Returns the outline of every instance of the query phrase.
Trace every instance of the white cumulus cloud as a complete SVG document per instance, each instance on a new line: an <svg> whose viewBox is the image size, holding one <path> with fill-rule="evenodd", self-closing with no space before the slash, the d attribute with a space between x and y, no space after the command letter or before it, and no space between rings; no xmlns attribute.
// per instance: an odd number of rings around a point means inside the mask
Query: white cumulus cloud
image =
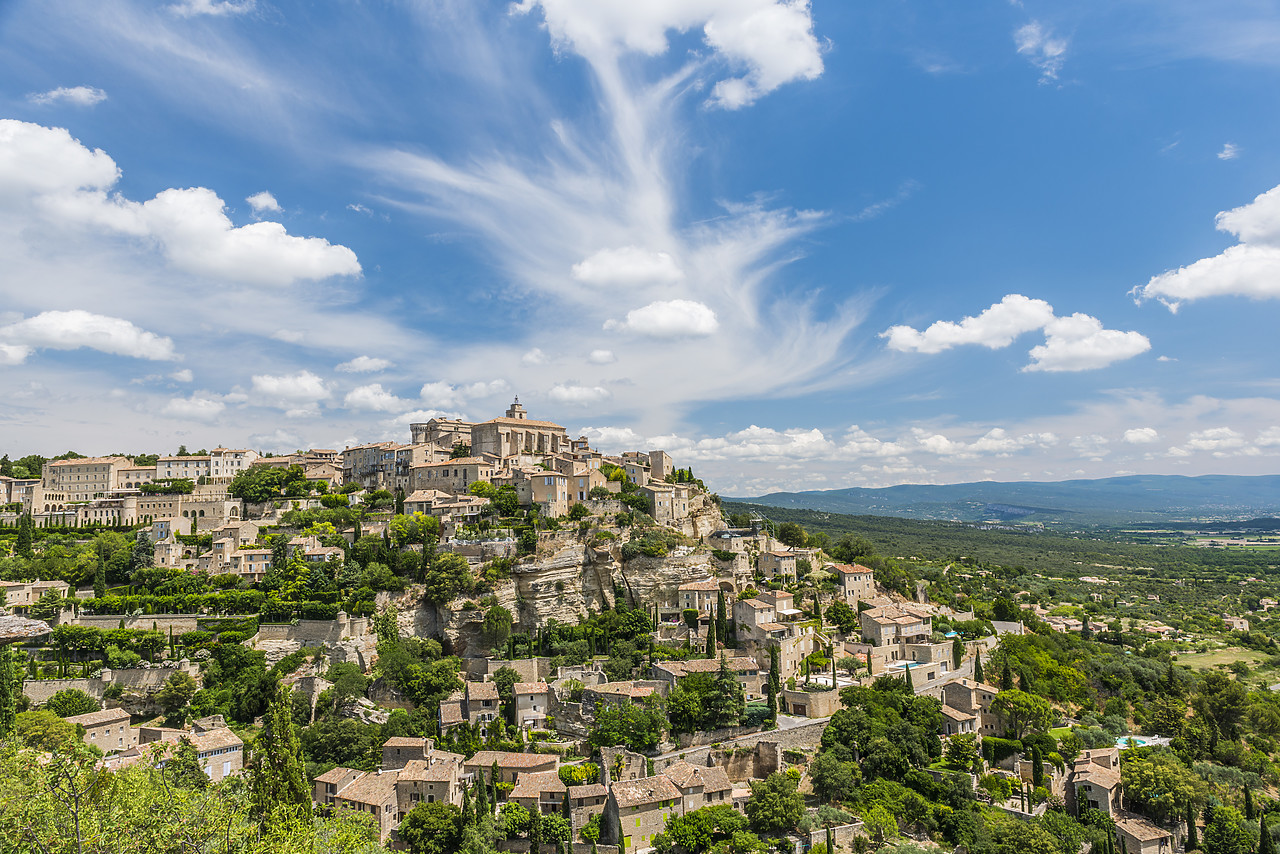
<svg viewBox="0 0 1280 854"><path fill-rule="evenodd" d="M356 387L346 394L344 401L344 406L349 409L384 412L398 412L413 404L397 397L378 383Z"/></svg>
<svg viewBox="0 0 1280 854"><path fill-rule="evenodd" d="M267 191L261 191L246 198L246 201L255 213L270 212L278 212L282 210L274 195Z"/></svg>
<svg viewBox="0 0 1280 854"><path fill-rule="evenodd" d="M111 192L121 175L114 161L101 150L90 151L64 129L5 119L0 121L0 203L30 205L44 218L60 228L81 228L154 241L172 268L203 277L269 286L285 286L300 281L317 281L336 276L356 276L362 271L354 252L345 246L331 244L323 238L293 236L278 222L254 222L237 228L225 213L225 205L213 190L201 187L164 190L143 204Z"/></svg>
<svg viewBox="0 0 1280 854"><path fill-rule="evenodd" d="M1037 21L1032 21L1015 31L1014 39L1018 54L1026 57L1041 73L1041 83L1047 83L1056 80L1065 62L1068 45L1067 39L1055 37L1050 29Z"/></svg>
<svg viewBox="0 0 1280 854"><path fill-rule="evenodd" d="M221 401L214 398L197 394L187 398L173 398L166 403L161 410L162 414L179 418L205 420L215 417L224 410L225 404Z"/></svg>
<svg viewBox="0 0 1280 854"><path fill-rule="evenodd" d="M362 355L346 362L341 363L335 366L335 370L345 373L369 373L382 371L392 367L392 362L386 359Z"/></svg>
<svg viewBox="0 0 1280 854"><path fill-rule="evenodd" d="M1214 296L1243 296L1255 299L1280 299L1280 185L1258 196L1251 203L1217 214L1216 229L1235 235L1239 242L1218 255L1199 260L1187 266L1154 276L1146 285L1133 289L1136 300L1158 299L1174 312L1181 303Z"/></svg>
<svg viewBox="0 0 1280 854"><path fill-rule="evenodd" d="M1141 445L1154 443L1160 439L1158 431L1150 427L1142 427L1127 429L1123 435L1123 441L1129 444L1137 444Z"/></svg>
<svg viewBox="0 0 1280 854"><path fill-rule="evenodd" d="M422 402L432 409L447 410L459 409L471 400L484 399L509 391L510 387L504 380L499 379L488 382L482 381L456 386L444 381L428 382L421 387L420 396Z"/></svg>
<svg viewBox="0 0 1280 854"><path fill-rule="evenodd" d="M1010 294L975 317L965 317L960 322L936 321L922 332L905 325L894 326L880 335L888 340L889 349L908 352L939 353L959 345L974 344L993 349L1006 347L1022 334L1045 327L1054 317L1053 306L1042 300L1029 298L1019 294Z"/></svg>
<svg viewBox="0 0 1280 854"><path fill-rule="evenodd" d="M1045 326L1046 343L1032 348L1029 354L1033 361L1022 370L1053 372L1092 370L1105 367L1115 362L1127 359L1149 350L1151 346L1149 339L1136 331L1106 330L1100 320L1077 312L1069 317L1056 318Z"/></svg>
<svg viewBox="0 0 1280 854"><path fill-rule="evenodd" d="M592 387L577 385L560 384L552 387L548 394L549 398L555 402L574 405L586 405L603 401L610 398L611 394L607 389L597 386Z"/></svg>
<svg viewBox="0 0 1280 854"><path fill-rule="evenodd" d="M938 320L922 331L906 325L893 326L881 334L890 350L936 354L960 345L976 345L994 349L1006 348L1019 336L1039 329L1045 332L1046 342L1030 349L1031 362L1022 370L1052 372L1096 369L1151 349L1149 340L1139 333L1105 329L1100 321L1088 315L1077 313L1067 317L1057 317L1050 303L1018 294L1010 294L978 315L966 317L958 322Z"/></svg>
<svg viewBox="0 0 1280 854"><path fill-rule="evenodd" d="M76 86L72 87L60 87L44 92L28 94L27 98L31 103L42 105L65 103L84 107L93 106L107 99L106 92L98 88L86 86Z"/></svg>
<svg viewBox="0 0 1280 854"><path fill-rule="evenodd" d="M597 349L591 351L588 357L588 361L593 364L600 365L610 364L617 361L617 357L611 350L605 349Z"/></svg>
<svg viewBox="0 0 1280 854"><path fill-rule="evenodd" d="M668 51L668 32L686 32L699 27L714 56L742 74L719 79L712 89L711 104L735 110L791 81L816 79L823 71L821 48L814 34L809 0L572 0L522 0L514 8L525 12L541 9L553 40L595 60L634 52L655 57Z"/></svg>
<svg viewBox="0 0 1280 854"><path fill-rule="evenodd" d="M293 374L277 375L264 374L252 376L252 390L260 402L286 409L290 415L313 414L318 411L317 405L319 401L329 398L330 392L322 378L306 369Z"/></svg>
<svg viewBox="0 0 1280 854"><path fill-rule="evenodd" d="M0 328L0 354L8 364L19 364L37 349L75 350L83 347L110 354L159 361L170 361L178 358L172 340L142 329L124 319L96 314L81 310L48 311Z"/></svg>
<svg viewBox="0 0 1280 854"><path fill-rule="evenodd" d="M606 330L618 329L654 338L704 337L714 334L720 326L714 311L701 302L679 299L667 301L657 301L629 312L624 321L609 320L603 325Z"/></svg>
<svg viewBox="0 0 1280 854"><path fill-rule="evenodd" d="M571 267L573 278L584 283L603 285L634 286L654 284L675 284L684 278L683 272L669 253L643 250L633 245L615 249L603 249Z"/></svg>
<svg viewBox="0 0 1280 854"><path fill-rule="evenodd" d="M170 374L169 378L177 382L186 383L191 383L194 379L194 375L192 369L181 369Z"/></svg>
<svg viewBox="0 0 1280 854"><path fill-rule="evenodd" d="M544 364L548 361L546 354L540 349L535 347L524 353L521 357L521 363L526 366L532 367Z"/></svg>

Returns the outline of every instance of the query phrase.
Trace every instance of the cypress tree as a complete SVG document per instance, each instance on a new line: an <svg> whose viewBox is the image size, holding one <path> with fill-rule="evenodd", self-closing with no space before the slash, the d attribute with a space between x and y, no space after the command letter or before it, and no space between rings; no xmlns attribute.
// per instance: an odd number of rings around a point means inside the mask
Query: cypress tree
<svg viewBox="0 0 1280 854"><path fill-rule="evenodd" d="M1018 679L1019 689L1024 692L1030 693L1028 680L1025 673L1020 671Z"/></svg>
<svg viewBox="0 0 1280 854"><path fill-rule="evenodd" d="M1251 821L1257 818L1255 811L1251 789L1246 785L1244 792L1244 810L1245 818Z"/></svg>
<svg viewBox="0 0 1280 854"><path fill-rule="evenodd" d="M476 782L476 809L477 817L487 814L491 814L491 810L489 810L487 800L487 788L483 781L483 774L479 778Z"/></svg>
<svg viewBox="0 0 1280 854"><path fill-rule="evenodd" d="M826 829L826 836L827 854L834 854L835 850L832 830L829 825Z"/></svg>
<svg viewBox="0 0 1280 854"><path fill-rule="evenodd" d="M1187 833L1185 846L1185 850L1193 850L1199 848L1194 808L1188 803L1185 817L1187 825Z"/></svg>
<svg viewBox="0 0 1280 854"><path fill-rule="evenodd" d="M475 823L475 815L472 809L471 798L469 789L464 789L461 810L460 823L462 830Z"/></svg>
<svg viewBox="0 0 1280 854"><path fill-rule="evenodd" d="M717 646L716 622L710 621L708 629L706 648L706 653L709 657L715 655Z"/></svg>
<svg viewBox="0 0 1280 854"><path fill-rule="evenodd" d="M952 647L953 669L958 669L962 663L964 651L964 645L958 634L953 640Z"/></svg>
<svg viewBox="0 0 1280 854"><path fill-rule="evenodd" d="M105 561L103 555L99 552L93 583L94 597L101 598L105 596L107 587L106 582Z"/></svg>
<svg viewBox="0 0 1280 854"><path fill-rule="evenodd" d="M1031 751L1032 772L1033 776L1032 785L1035 787L1043 787L1044 781L1043 760L1040 748L1038 744L1033 744Z"/></svg>
<svg viewBox="0 0 1280 854"><path fill-rule="evenodd" d="M1260 834L1259 841L1258 854L1276 854L1276 850L1275 843L1268 825L1266 814L1262 813L1259 818L1259 830Z"/></svg>
<svg viewBox="0 0 1280 854"><path fill-rule="evenodd" d="M1003 691L1013 689L1014 685L1012 671L1007 658L1003 665L1001 676L1000 689Z"/></svg>
<svg viewBox="0 0 1280 854"><path fill-rule="evenodd" d="M23 676L24 668L19 664L17 654L12 645L0 646L0 740L6 739L12 732L22 691Z"/></svg>
<svg viewBox="0 0 1280 854"><path fill-rule="evenodd" d="M1090 640L1092 636L1092 631L1087 614L1083 616L1080 635L1083 640Z"/></svg>
<svg viewBox="0 0 1280 854"><path fill-rule="evenodd" d="M34 520L30 514L23 514L20 518L18 524L17 538L15 546L15 555L29 560L34 558L33 542L34 538Z"/></svg>
<svg viewBox="0 0 1280 854"><path fill-rule="evenodd" d="M909 665L904 668L906 685L911 689L914 695L914 688L913 679L910 666Z"/></svg>
<svg viewBox="0 0 1280 854"><path fill-rule="evenodd" d="M727 643L728 637L727 608L723 589L719 590L717 599L716 614L717 635L720 640Z"/></svg>
<svg viewBox="0 0 1280 854"><path fill-rule="evenodd" d="M974 673L974 680L980 683L984 681L984 674L980 652L975 654Z"/></svg>
<svg viewBox="0 0 1280 854"><path fill-rule="evenodd" d="M271 821L278 811L309 814L311 803L311 791L305 779L300 741L292 723L290 691L280 683L265 715L263 729L254 740L250 769L250 792L258 817L264 824Z"/></svg>

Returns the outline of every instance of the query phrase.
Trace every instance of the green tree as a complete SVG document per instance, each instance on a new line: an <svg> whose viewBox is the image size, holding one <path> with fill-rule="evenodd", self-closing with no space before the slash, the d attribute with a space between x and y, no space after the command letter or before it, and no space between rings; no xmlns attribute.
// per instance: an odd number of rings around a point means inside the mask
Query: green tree
<svg viewBox="0 0 1280 854"><path fill-rule="evenodd" d="M1240 812L1232 807L1223 805L1215 808L1212 820L1204 827L1203 850L1208 854L1248 854L1251 847L1250 833Z"/></svg>
<svg viewBox="0 0 1280 854"><path fill-rule="evenodd" d="M745 700L743 686L728 668L726 660L722 654L719 670L710 690L703 696L702 703L704 710L704 728L710 730L740 725L745 711Z"/></svg>
<svg viewBox="0 0 1280 854"><path fill-rule="evenodd" d="M804 800L797 790L797 780L788 774L775 772L763 781L750 782L751 794L744 808L752 829L758 833L777 834L794 828L804 814Z"/></svg>
<svg viewBox="0 0 1280 854"><path fill-rule="evenodd" d="M1270 828L1268 825L1267 815L1265 812L1260 814L1259 819L1259 837L1258 854L1276 854L1276 845Z"/></svg>
<svg viewBox="0 0 1280 854"><path fill-rule="evenodd" d="M1017 689L1001 690L992 702L991 710L1002 717L1006 724L1006 730L1014 739L1020 739L1030 732L1045 732L1052 724L1052 709L1048 701L1042 697Z"/></svg>
<svg viewBox="0 0 1280 854"><path fill-rule="evenodd" d="M958 634L953 640L952 647L953 669L959 669L963 660L964 652L964 644Z"/></svg>
<svg viewBox="0 0 1280 854"><path fill-rule="evenodd" d="M174 715L189 703L197 691L198 686L194 678L188 673L181 671L176 671L169 676L153 698L162 709L169 715Z"/></svg>
<svg viewBox="0 0 1280 854"><path fill-rule="evenodd" d="M465 558L454 553L446 553L437 556L432 562L424 580L424 598L427 602L439 604L450 602L461 593L470 592L475 585L475 578Z"/></svg>
<svg viewBox="0 0 1280 854"><path fill-rule="evenodd" d="M501 704L506 711L506 716L509 723L515 724L515 708L514 685L521 681L519 673L511 667L503 666L494 673L493 680L497 688Z"/></svg>
<svg viewBox="0 0 1280 854"><path fill-rule="evenodd" d="M857 613L842 599L836 599L828 607L826 613L826 620L839 628L841 632L848 634L858 630L860 623Z"/></svg>
<svg viewBox="0 0 1280 854"><path fill-rule="evenodd" d="M45 704L47 709L62 718L66 718L101 710L102 706L97 700L82 690L78 689L62 689L53 694Z"/></svg>
<svg viewBox="0 0 1280 854"><path fill-rule="evenodd" d="M450 854L455 851L459 833L459 821L461 814L459 808L450 803L440 801L432 802L423 801L415 805L406 815L399 827L399 836L406 843L413 854Z"/></svg>
<svg viewBox="0 0 1280 854"><path fill-rule="evenodd" d="M29 560L34 559L34 520L30 514L24 514L19 518L15 550L15 556Z"/></svg>
<svg viewBox="0 0 1280 854"><path fill-rule="evenodd" d="M1121 774L1125 795L1133 804L1152 817L1164 821L1181 814L1192 805L1204 801L1205 784L1192 770L1188 768L1172 753L1158 752L1143 758L1130 760L1122 764Z"/></svg>
<svg viewBox="0 0 1280 854"><path fill-rule="evenodd" d="M879 843L894 838L898 835L898 826L896 818L883 804L876 804L864 813L863 818L865 829L870 838Z"/></svg>
<svg viewBox="0 0 1280 854"><path fill-rule="evenodd" d="M20 698L22 698L23 668L13 647L9 645L0 646L0 741L4 741L12 734Z"/></svg>
<svg viewBox="0 0 1280 854"><path fill-rule="evenodd" d="M282 684L278 684L264 716L263 727L253 742L249 766L249 788L255 812L264 823L280 816L305 815L310 813L311 793L304 776L301 744L292 722L291 703L288 689Z"/></svg>
<svg viewBox="0 0 1280 854"><path fill-rule="evenodd" d="M808 535L804 528L793 522L785 522L778 526L776 537L779 541L786 545L794 547L804 547L808 540Z"/></svg>
<svg viewBox="0 0 1280 854"><path fill-rule="evenodd" d="M858 763L840 760L834 753L825 751L817 756L810 765L809 771L814 791L823 802L851 802L856 798L861 779L861 774Z"/></svg>
<svg viewBox="0 0 1280 854"><path fill-rule="evenodd" d="M971 769L979 757L976 733L964 733L950 736L947 740L944 753L947 764L951 767L958 770L967 771Z"/></svg>
<svg viewBox="0 0 1280 854"><path fill-rule="evenodd" d="M486 612L481 634L483 643L490 648L499 648L505 643L511 632L513 624L512 614L504 607L498 604L493 604Z"/></svg>

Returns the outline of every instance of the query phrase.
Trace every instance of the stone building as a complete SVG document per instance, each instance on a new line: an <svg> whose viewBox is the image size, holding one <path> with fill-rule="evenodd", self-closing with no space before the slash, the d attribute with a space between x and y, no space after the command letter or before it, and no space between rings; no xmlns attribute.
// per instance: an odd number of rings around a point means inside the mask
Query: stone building
<svg viewBox="0 0 1280 854"><path fill-rule="evenodd" d="M523 455L539 457L558 454L571 448L564 426L549 422L529 419L517 398L506 412L505 417L493 419L471 426L471 447L473 455L491 454L504 459Z"/></svg>
<svg viewBox="0 0 1280 854"><path fill-rule="evenodd" d="M131 715L123 709L108 709L69 717L66 721L84 727L83 741L87 745L96 746L105 753L121 752L138 745L139 741L138 731L130 727Z"/></svg>

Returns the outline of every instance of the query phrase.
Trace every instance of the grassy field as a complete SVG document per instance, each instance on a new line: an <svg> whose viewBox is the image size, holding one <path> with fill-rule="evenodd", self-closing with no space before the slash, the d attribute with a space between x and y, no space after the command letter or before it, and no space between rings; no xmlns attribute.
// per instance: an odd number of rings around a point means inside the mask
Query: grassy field
<svg viewBox="0 0 1280 854"><path fill-rule="evenodd" d="M1264 654L1256 651L1237 647L1229 647L1201 653L1180 653L1177 657L1178 664L1199 670L1206 670L1229 665L1238 661L1244 661L1251 669L1257 667L1265 658Z"/></svg>

